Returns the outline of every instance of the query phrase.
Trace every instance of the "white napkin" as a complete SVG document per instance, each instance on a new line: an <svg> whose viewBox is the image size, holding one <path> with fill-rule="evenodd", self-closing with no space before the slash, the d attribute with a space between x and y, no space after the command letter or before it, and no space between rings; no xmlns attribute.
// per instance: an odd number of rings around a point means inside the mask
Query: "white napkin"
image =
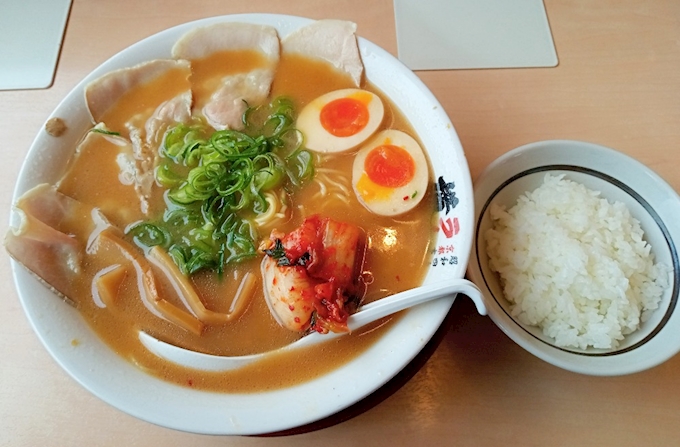
<svg viewBox="0 0 680 447"><path fill-rule="evenodd" d="M72 0L0 0L0 90L46 88L52 84L66 24Z"/></svg>
<svg viewBox="0 0 680 447"><path fill-rule="evenodd" d="M558 61L544 5L542 0L394 0L395 16L399 59L413 70L500 68L537 67L555 67Z"/></svg>

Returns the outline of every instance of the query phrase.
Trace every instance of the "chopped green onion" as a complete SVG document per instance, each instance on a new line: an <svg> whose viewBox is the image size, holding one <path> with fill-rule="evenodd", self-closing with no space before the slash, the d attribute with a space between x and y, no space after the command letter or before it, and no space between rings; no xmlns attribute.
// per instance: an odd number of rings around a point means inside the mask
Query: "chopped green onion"
<svg viewBox="0 0 680 447"><path fill-rule="evenodd" d="M265 249L264 253L272 258L277 261L277 266L290 266L291 264L290 260L286 256L284 247L280 239L276 239L274 247L269 249Z"/></svg>
<svg viewBox="0 0 680 447"><path fill-rule="evenodd" d="M262 106L248 108L243 116L244 129L240 131L230 129L215 131L203 121L196 120L188 124L179 124L166 131L160 153L161 157L155 175L158 183L168 189L165 194L167 207L160 222L142 222L128 231L139 246L163 245L183 273L189 275L207 268L221 274L227 265L257 256L257 230L252 221L259 214L265 213L269 206L264 193L290 184L298 187L313 176L313 157L310 152L301 148L302 136L294 127L295 111L291 99L280 97Z"/></svg>
<svg viewBox="0 0 680 447"><path fill-rule="evenodd" d="M158 246L166 246L170 238L169 233L163 228L157 225L145 222L140 222L130 227L127 232L132 236L136 243L147 247Z"/></svg>
<svg viewBox="0 0 680 447"><path fill-rule="evenodd" d="M96 133L113 136L120 136L120 132L111 131L101 128L97 127L93 127L95 128L90 129L90 132Z"/></svg>

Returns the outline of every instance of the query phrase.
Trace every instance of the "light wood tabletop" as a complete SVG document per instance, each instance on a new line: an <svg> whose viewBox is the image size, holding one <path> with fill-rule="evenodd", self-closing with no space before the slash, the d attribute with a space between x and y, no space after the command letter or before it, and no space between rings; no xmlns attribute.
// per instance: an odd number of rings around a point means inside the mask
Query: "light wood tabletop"
<svg viewBox="0 0 680 447"><path fill-rule="evenodd" d="M680 355L645 372L619 377L591 377L560 370L530 355L504 335L488 318L478 316L468 299L457 299L437 345L398 380L330 425L310 432L284 437L212 437L179 432L146 423L109 406L78 385L48 354L32 330L19 301L11 275L9 256L2 255L0 311L0 445L20 446L177 445L265 446L443 445L498 446L570 445L667 446L680 444ZM417 73L442 104L452 120L467 155L473 179L494 159L517 146L545 139L576 139L602 144L637 158L680 192L680 3L676 0L544 0L559 60L555 68L421 71ZM292 2L269 0L196 0L140 1L74 0L53 87L40 90L0 91L0 139L4 161L0 166L0 232L7 232L13 188L26 151L47 117L72 87L107 58L139 40L174 25L210 16L251 12L279 13L317 18L335 18L356 21L359 34L397 56L393 2L389 0L303 0Z"/></svg>

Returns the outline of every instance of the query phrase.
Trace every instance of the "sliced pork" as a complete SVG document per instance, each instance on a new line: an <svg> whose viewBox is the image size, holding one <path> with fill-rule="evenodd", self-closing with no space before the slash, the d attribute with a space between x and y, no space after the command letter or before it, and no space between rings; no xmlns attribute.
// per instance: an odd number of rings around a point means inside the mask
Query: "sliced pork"
<svg viewBox="0 0 680 447"><path fill-rule="evenodd" d="M172 51L173 57L194 61L207 59L226 51L251 51L259 55L261 62L259 66L247 72L235 73L220 77L216 82L212 79L194 79L194 81L208 85L209 96L201 106L201 112L211 126L218 130L243 128L242 117L248 106L260 105L266 100L270 90L279 58L279 40L275 28L269 26L240 23L220 23L210 26L196 29L183 36L175 45Z"/></svg>
<svg viewBox="0 0 680 447"><path fill-rule="evenodd" d="M355 23L347 21L329 19L316 21L293 32L281 41L282 53L297 53L313 59L321 59L331 64L339 70L348 74L358 88L361 84L364 70L355 32L357 28Z"/></svg>
<svg viewBox="0 0 680 447"><path fill-rule="evenodd" d="M191 72L189 61L183 60L159 59L111 72L91 82L85 89L85 95L88 108L99 131L109 132L128 140L132 146L132 151L122 151L117 161L121 169L121 179L129 178L134 186L144 215L148 212L148 203L153 185L153 171L157 165L159 156L158 148L162 143L164 134L169 127L190 121L193 97L189 79ZM87 138L93 138L91 132L81 146L90 144ZM127 117L125 122L120 120L120 115ZM116 111L127 112L122 114Z"/></svg>
<svg viewBox="0 0 680 447"><path fill-rule="evenodd" d="M279 57L279 41L276 29L270 26L236 22L225 22L194 29L182 36L172 48L172 57L176 59L186 59L190 60L201 59L220 51L254 50L260 53L269 60L276 63Z"/></svg>
<svg viewBox="0 0 680 447"><path fill-rule="evenodd" d="M158 59L139 64L132 67L115 70L100 77L88 84L85 89L85 97L88 109L95 124L103 121L114 106L119 105L126 95L130 95L134 90L165 77L173 84L173 88L159 94L156 88L151 103L143 103L138 113L146 114L148 118L151 114L148 109L157 110L167 101L171 101L177 96L183 96L183 118L190 117L191 96L186 100L186 94L191 95L191 87L189 83L189 77L191 73L189 62L184 60ZM119 132L124 129L115 128L111 123L107 123L108 127L114 131ZM173 74L177 74L176 79L172 79Z"/></svg>
<svg viewBox="0 0 680 447"><path fill-rule="evenodd" d="M81 274L83 261L90 237L98 227L104 227L108 225L105 218L96 210L58 192L54 186L41 184L25 193L16 203L15 209L20 217L20 222L11 228L5 238L5 246L10 255L17 261L63 296L70 298L75 296L75 278Z"/></svg>

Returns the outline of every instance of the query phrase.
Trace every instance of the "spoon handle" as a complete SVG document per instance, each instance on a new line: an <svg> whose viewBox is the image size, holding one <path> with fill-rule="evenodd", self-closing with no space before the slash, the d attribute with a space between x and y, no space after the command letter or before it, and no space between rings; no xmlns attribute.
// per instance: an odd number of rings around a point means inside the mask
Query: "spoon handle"
<svg viewBox="0 0 680 447"><path fill-rule="evenodd" d="M459 293L463 293L473 300L480 315L486 315L486 309L483 303L481 291L473 282L463 279L448 279L448 280L426 285L390 296L362 306L359 311L349 317L347 324L350 332L379 319L414 306L440 298L444 296Z"/></svg>

